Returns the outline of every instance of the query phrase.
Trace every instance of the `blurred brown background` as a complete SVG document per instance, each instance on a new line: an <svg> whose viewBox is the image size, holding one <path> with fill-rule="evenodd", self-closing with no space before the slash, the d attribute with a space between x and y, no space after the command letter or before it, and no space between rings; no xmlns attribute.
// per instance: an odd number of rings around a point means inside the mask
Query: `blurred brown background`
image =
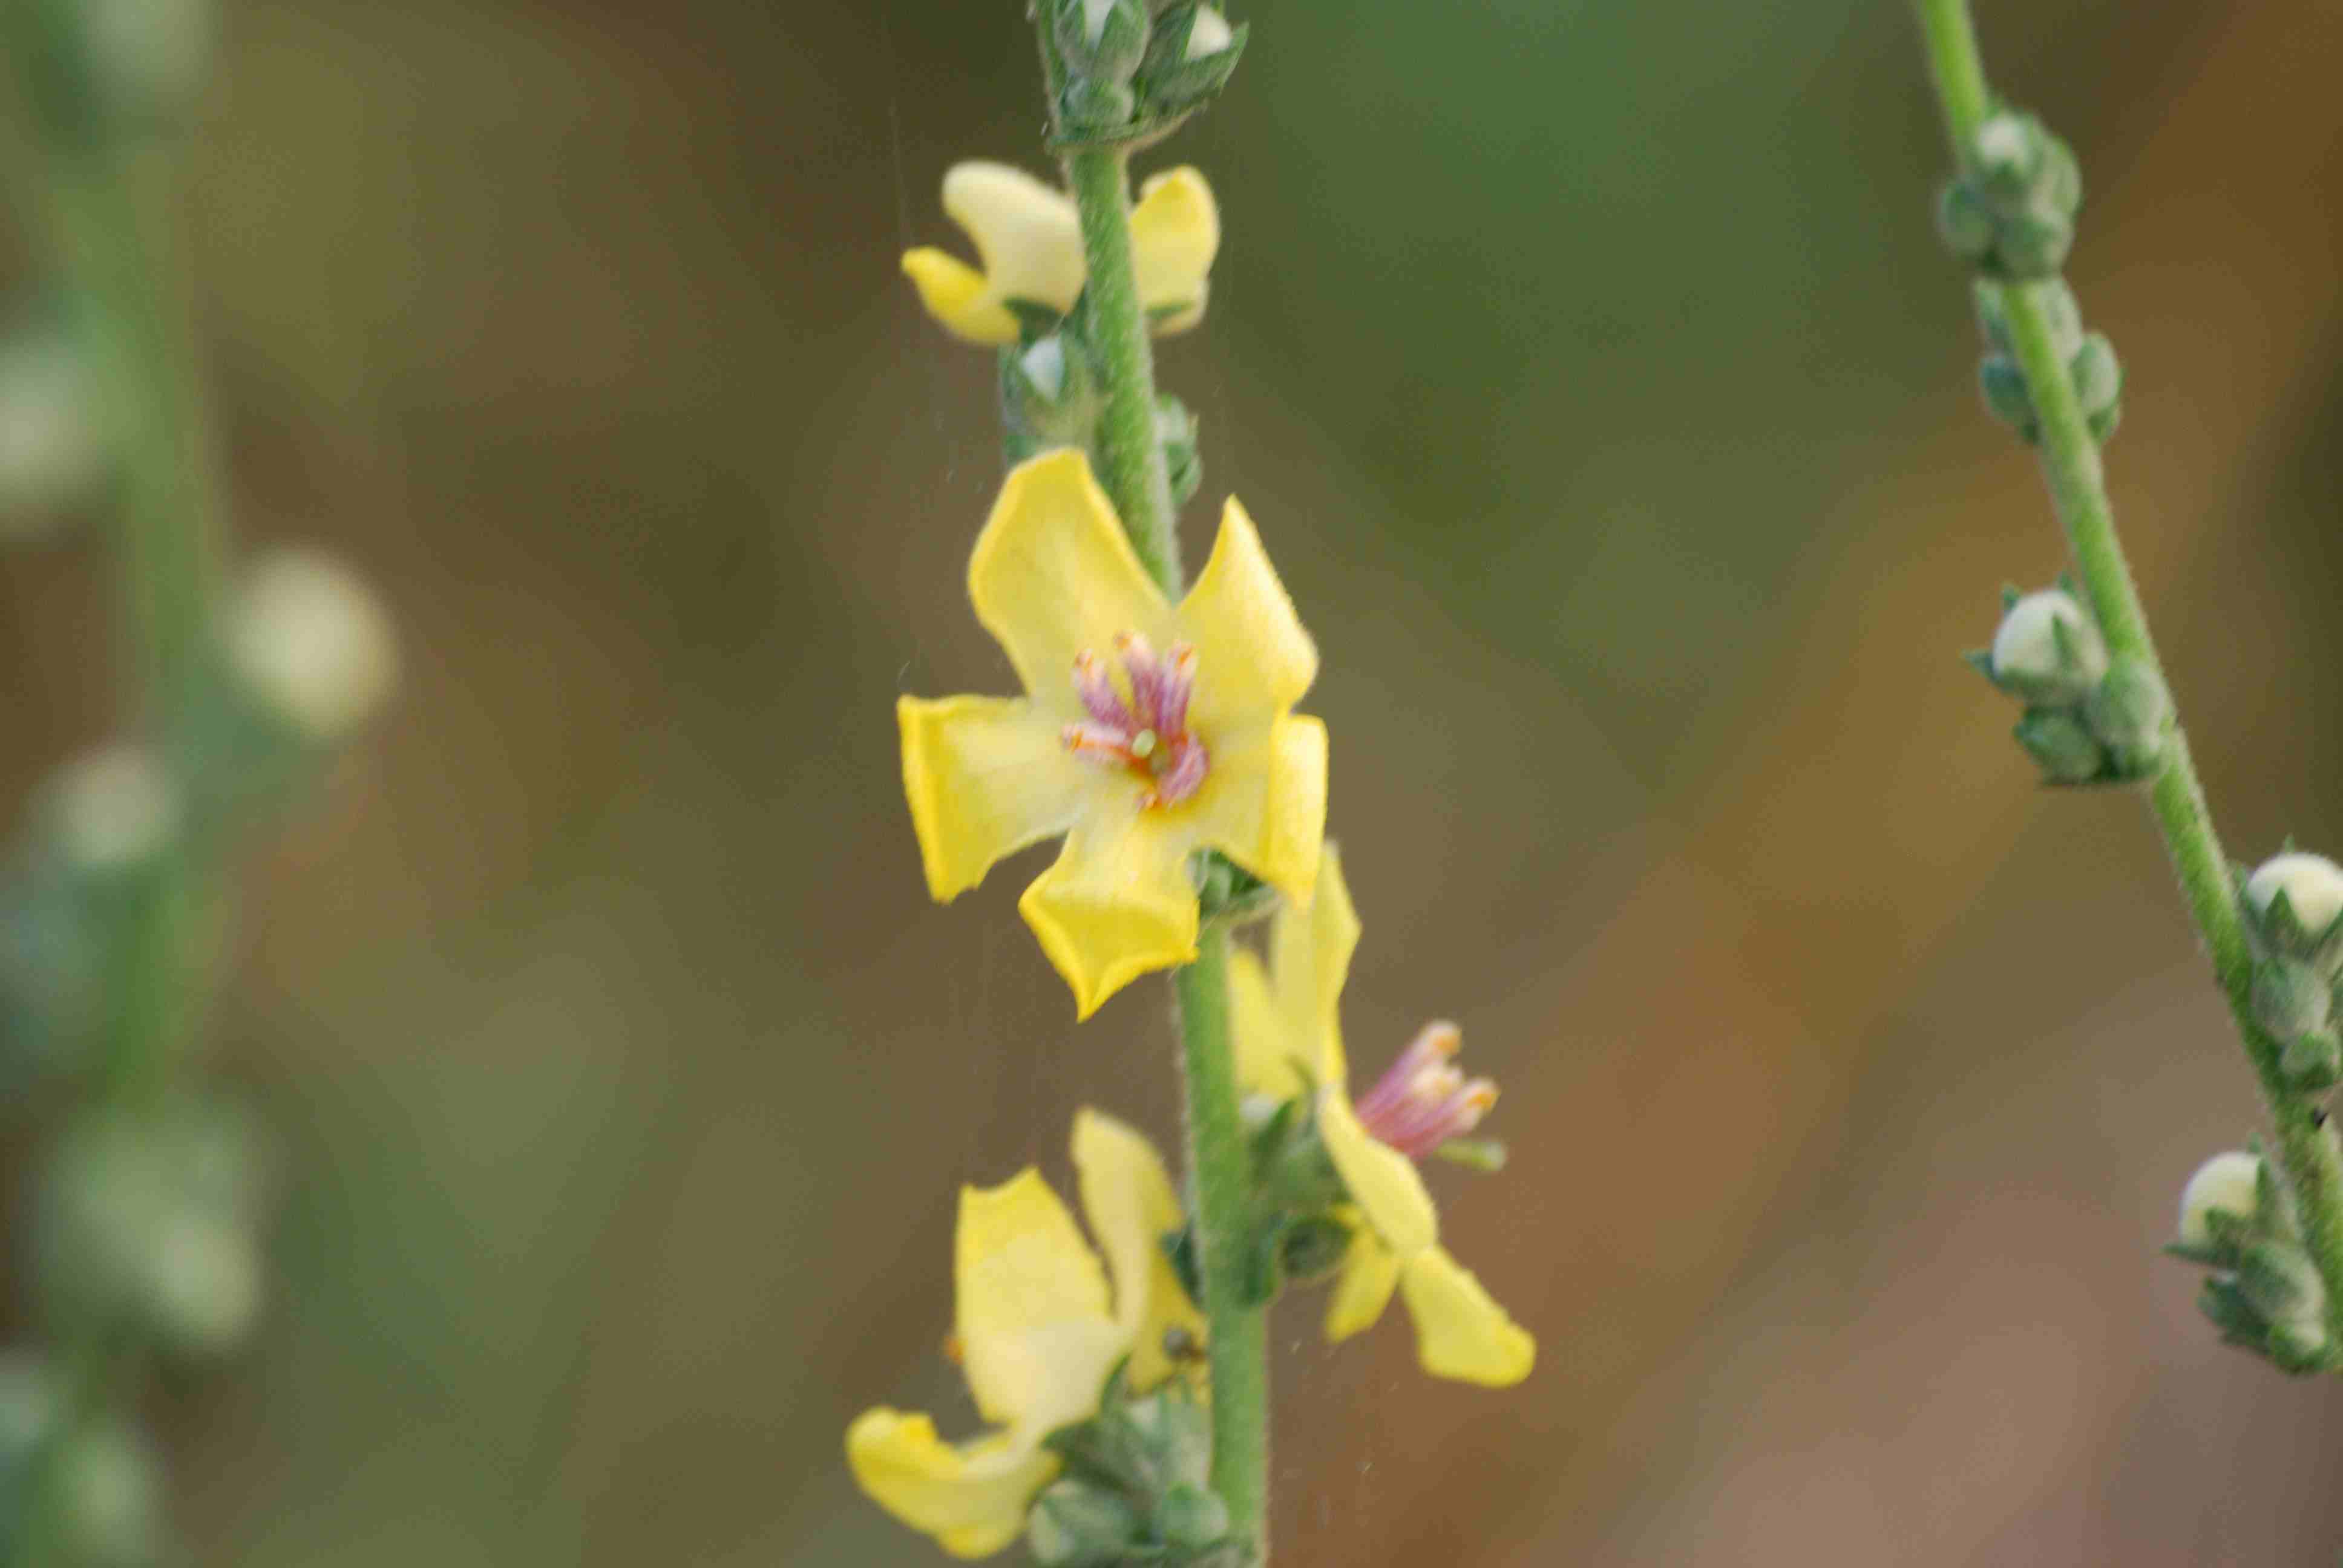
<svg viewBox="0 0 2343 1568"><path fill-rule="evenodd" d="M1363 1071L1441 1014L1503 1086L1504 1176L1436 1175L1452 1245L1543 1342L1534 1380L1503 1395L1421 1379L1401 1317L1335 1355L1304 1300L1280 1315L1277 1533L1292 1563L2331 1563L2343 1538L2343 1404L2215 1345L2185 1268L2154 1256L2187 1171L2257 1124L2250 1083L2137 805L2034 789L2006 706L1953 657L1989 636L2000 584L2047 580L2062 558L2031 462L1977 406L1964 286L1927 224L1944 156L1901 5L1266 5L1229 99L1153 160L1200 164L1229 226L1206 330L1165 347L1162 377L1204 418L1205 501L1242 494L1322 647L1339 834L1367 926L1346 1026ZM1080 1103L1176 1131L1159 988L1139 985L1084 1029L1012 910L1028 859L949 910L927 902L897 787L892 696L1006 687L959 583L998 473L988 359L932 329L894 270L906 246L952 242L935 186L959 156L1040 162L1037 74L1018 6L913 0L632 5L234 0L191 201L241 531L329 542L382 586L404 630L409 678L396 713L252 870L216 1057L280 1131L287 1176L266 1329L241 1365L161 1399L181 1522L203 1561L249 1565L940 1562L852 1491L839 1438L875 1402L975 1423L944 1360L952 1189L1038 1161L1055 1176ZM2341 843L2342 430L2343 18L2330 4L1983 3L1996 80L2074 139L2093 190L2071 276L2129 374L2114 493L2233 852ZM85 539L0 558L6 799L109 724L103 560Z"/></svg>

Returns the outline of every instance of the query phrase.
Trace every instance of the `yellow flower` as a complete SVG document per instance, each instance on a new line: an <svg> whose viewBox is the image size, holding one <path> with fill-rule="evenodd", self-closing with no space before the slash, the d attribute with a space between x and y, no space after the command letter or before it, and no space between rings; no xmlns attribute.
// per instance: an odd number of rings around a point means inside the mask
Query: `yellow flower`
<svg viewBox="0 0 2343 1568"><path fill-rule="evenodd" d="M1178 607L1169 607L1133 554L1081 451L1068 447L1030 460L1011 472L973 552L968 584L979 619L1006 650L1027 696L898 700L905 788L932 896L946 901L978 883L996 860L1042 839L1065 835L1060 858L1026 890L1019 909L1073 992L1082 1019L1137 975L1193 960L1200 907L1187 863L1194 850L1213 848L1296 900L1307 900L1316 879L1325 809L1327 739L1322 722L1290 711L1314 678L1318 659L1244 510L1231 498L1210 561Z"/></svg>
<svg viewBox="0 0 2343 1568"><path fill-rule="evenodd" d="M1052 1430L1091 1418L1115 1363L1129 1354L1128 1381L1136 1392L1161 1382L1174 1368L1163 1346L1170 1330L1182 1330L1202 1342L1205 1322L1185 1295L1158 1239L1182 1223L1182 1211L1164 1166L1144 1137L1113 1119L1086 1109L1076 1117L1071 1142L1082 1207L1105 1257L1104 1270L1060 1199L1032 1168L993 1189L962 1188L955 1251L956 1341L964 1372L982 1418L1001 1429L971 1442L950 1445L938 1438L930 1417L877 1407L860 1416L848 1430L845 1450L855 1478L875 1502L959 1557L982 1557L1004 1549L1021 1533L1031 1500L1060 1471L1060 1460L1040 1444Z"/></svg>
<svg viewBox="0 0 2343 1568"><path fill-rule="evenodd" d="M955 165L942 182L944 209L970 236L981 262L981 272L939 248L920 247L906 253L901 263L931 315L951 333L971 343L995 347L1018 341L1019 322L1005 302L1024 301L1064 316L1083 288L1086 269L1076 208L1068 196L1015 167L985 162ZM1186 331L1203 319L1210 269L1220 241L1219 213L1209 186L1197 170L1186 166L1149 177L1131 214L1133 262L1141 301L1159 335Z"/></svg>
<svg viewBox="0 0 2343 1568"><path fill-rule="evenodd" d="M1434 1375L1499 1387L1520 1382L1533 1368L1535 1342L1438 1243L1436 1211L1413 1161L1476 1125L1496 1097L1488 1080L1465 1081L1451 1063L1461 1039L1453 1024L1428 1025L1377 1085L1354 1102L1349 1091L1337 1001L1361 930L1333 845L1324 848L1316 896L1307 910L1282 909L1271 925L1269 968L1248 950L1233 955L1231 1000L1241 1077L1248 1092L1286 1100L1314 1083L1318 1132L1355 1206L1353 1238L1330 1301L1325 1332L1337 1342L1374 1323L1397 1288L1413 1318L1422 1365Z"/></svg>

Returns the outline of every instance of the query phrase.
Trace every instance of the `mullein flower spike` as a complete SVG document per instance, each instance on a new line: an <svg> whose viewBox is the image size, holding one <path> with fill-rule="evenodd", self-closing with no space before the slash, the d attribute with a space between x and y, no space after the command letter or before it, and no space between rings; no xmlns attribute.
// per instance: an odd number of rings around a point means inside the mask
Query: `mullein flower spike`
<svg viewBox="0 0 2343 1568"><path fill-rule="evenodd" d="M1327 739L1322 723L1291 710L1316 676L1317 658L1242 507L1230 499L1211 559L1179 606L1169 606L1138 561L1081 452L1062 449L1029 461L1011 473L971 557L968 587L980 620L1002 646L1026 690L1024 698L900 699L898 708L906 792L931 895L946 901L978 883L995 861L1041 839L1064 835L1063 852L1025 891L1019 909L1073 992L1082 1019L1139 974L1193 960L1201 910L1190 856L1214 849L1297 901L1307 902L1317 878L1326 800Z"/></svg>
<svg viewBox="0 0 2343 1568"><path fill-rule="evenodd" d="M953 335L971 344L998 347L1017 343L1022 330L1019 310L1061 318L1071 312L1086 282L1086 267L1076 206L1065 194L1013 166L969 161L949 170L942 184L944 210L967 232L979 255L980 271L940 249L922 247L905 253L901 265L931 316ZM1208 276L1222 237L1218 210L1210 188L1198 170L1184 166L1147 178L1131 216L1134 266L1141 303L1159 336L1186 331L1202 321L1208 292Z"/></svg>
<svg viewBox="0 0 2343 1568"><path fill-rule="evenodd" d="M1104 1268L1060 1199L1031 1168L997 1188L962 1190L955 1251L955 1345L980 1413L999 1431L959 1446L941 1442L930 1417L878 1407L849 1427L845 1450L856 1480L879 1504L960 1558L990 1556L1019 1538L1035 1497L1061 1473L1063 1461L1043 1442L1052 1432L1091 1419L1119 1363L1124 1385L1143 1392L1179 1370L1165 1349L1169 1338L1201 1343L1206 1329L1158 1241L1182 1222L1179 1202L1159 1156L1139 1133L1113 1119L1086 1109L1076 1116L1071 1144L1083 1210L1104 1259Z"/></svg>
<svg viewBox="0 0 2343 1568"><path fill-rule="evenodd" d="M1319 1136L1349 1195L1354 1222L1324 1322L1329 1340L1341 1341L1377 1322L1396 1288L1415 1323L1421 1363L1432 1374L1496 1387L1526 1378L1534 1362L1535 1342L1438 1243L1437 1214L1414 1161L1473 1128L1496 1098L1488 1080L1466 1080L1449 1063L1460 1042L1453 1024L1428 1027L1373 1090L1353 1101L1339 1024L1339 998L1361 929L1332 845L1322 856L1317 893L1308 908L1282 907L1270 926L1268 966L1247 951L1232 956L1231 1001L1242 1079L1248 1093L1279 1101L1310 1094Z"/></svg>

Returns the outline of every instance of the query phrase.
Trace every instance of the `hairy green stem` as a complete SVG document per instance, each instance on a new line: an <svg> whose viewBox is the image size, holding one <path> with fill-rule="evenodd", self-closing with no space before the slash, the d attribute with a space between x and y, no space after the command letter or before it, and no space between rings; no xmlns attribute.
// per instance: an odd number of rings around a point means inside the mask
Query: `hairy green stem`
<svg viewBox="0 0 2343 1568"><path fill-rule="evenodd" d="M1151 343L1133 267L1126 155L1117 147L1093 147L1072 151L1064 162L1079 210L1088 273L1085 297L1089 341L1101 377L1105 395L1096 438L1101 482L1112 500L1139 557L1169 599L1179 598L1182 574L1168 470L1157 427Z"/></svg>
<svg viewBox="0 0 2343 1568"><path fill-rule="evenodd" d="M1266 1309L1247 1302L1248 1241L1252 1227L1250 1163L1231 1034L1228 980L1229 935L1224 928L1212 925L1198 938L1198 960L1175 973L1185 1074L1189 1154L1195 1189L1203 1306L1212 1329L1209 1347L1213 1425L1212 1486L1228 1508L1232 1532L1254 1543L1256 1563L1266 1560L1268 1365Z"/></svg>
<svg viewBox="0 0 2343 1568"><path fill-rule="evenodd" d="M1255 1568L1268 1561L1266 1532L1268 1418L1267 1310L1247 1297L1253 1191L1230 1023L1226 930L1208 925L1199 937L1197 960L1174 973L1186 1113L1186 1154L1194 1199L1202 1309L1208 1321L1213 1442L1211 1483L1228 1510L1232 1531L1252 1543ZM1103 385L1103 407L1094 443L1100 478L1141 563L1169 599L1178 600L1183 587L1173 502L1157 425L1151 340L1134 274L1127 150L1111 145L1069 148L1063 161L1078 210L1087 271L1083 305L1086 336ZM1053 115L1066 79L1046 15L1037 15L1040 50Z"/></svg>
<svg viewBox="0 0 2343 1568"><path fill-rule="evenodd" d="M2295 1197L2309 1251L2325 1285L2330 1344L2343 1351L2343 1165L2319 1127L2317 1097L2291 1086L2281 1070L2281 1046L2255 1021L2250 1001L2254 967L2234 884L2184 735L2176 721L2167 759L2149 794L2152 810L2274 1121L2280 1163ZM1999 291L2011 344L2039 422L2042 469L2090 604L2112 655L2139 659L2163 674L2107 498L2101 456L2056 342L2043 283L2004 285ZM1916 0L1930 65L1956 159L1962 158L1991 104L1966 0Z"/></svg>

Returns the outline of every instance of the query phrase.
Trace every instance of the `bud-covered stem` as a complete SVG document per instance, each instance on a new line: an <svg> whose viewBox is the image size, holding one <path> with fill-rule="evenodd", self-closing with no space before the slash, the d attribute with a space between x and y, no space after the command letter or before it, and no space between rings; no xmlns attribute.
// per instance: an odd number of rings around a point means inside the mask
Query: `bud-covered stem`
<svg viewBox="0 0 2343 1568"><path fill-rule="evenodd" d="M1175 972L1186 1088L1188 1151L1194 1185L1203 1307L1209 1321L1213 1445L1211 1483L1228 1510L1232 1534L1254 1542L1256 1564L1266 1562L1268 1367L1265 1308L1246 1302L1247 1241L1252 1231L1250 1161L1232 1049L1228 980L1229 936L1225 927L1214 923L1199 935L1197 960Z"/></svg>
<svg viewBox="0 0 2343 1568"><path fill-rule="evenodd" d="M2298 1203L2306 1240L2326 1288L2331 1343L2343 1344L2343 1167L2318 1125L2316 1098L2291 1085L2281 1070L2282 1046L2255 1021L2251 1002L2254 967L2233 881L2183 732L2174 724L2166 761L2148 797L2190 910L2206 945L2275 1123L2281 1165ZM2107 498L2100 451L2056 342L2052 316L2053 281L1996 285L2009 339L2039 424L2038 447L2044 474L2097 622L2113 658L2136 658L2161 676L2161 668ZM1916 0L1931 70L1956 160L1963 157L1993 106L1966 0Z"/></svg>

